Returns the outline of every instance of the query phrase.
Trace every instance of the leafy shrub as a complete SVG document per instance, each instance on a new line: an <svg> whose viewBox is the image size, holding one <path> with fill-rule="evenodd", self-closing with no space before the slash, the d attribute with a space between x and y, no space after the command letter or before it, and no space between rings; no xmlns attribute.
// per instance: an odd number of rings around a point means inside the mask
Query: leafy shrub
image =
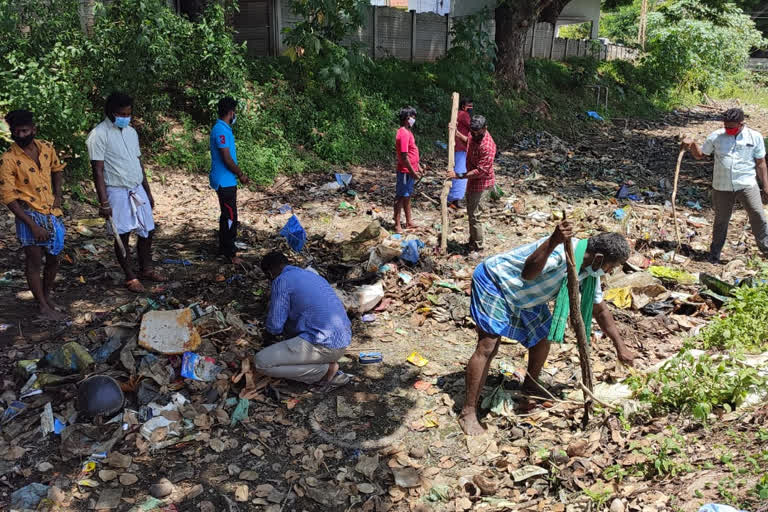
<svg viewBox="0 0 768 512"><path fill-rule="evenodd" d="M725 349L742 349L752 352L760 352L768 346L768 285L762 285L757 287L740 287L735 290L733 299L726 304L724 310L728 315L712 322L705 327L697 338L691 340L690 345L700 346L706 349L712 348Z"/></svg>
<svg viewBox="0 0 768 512"><path fill-rule="evenodd" d="M741 404L749 393L765 383L755 369L744 365L732 358L717 360L703 354L696 358L690 351L685 351L666 362L658 371L641 377L633 377L628 380L635 391L637 398L650 404L653 414L662 414L675 411L680 412L689 412L699 421L706 422L707 417L716 407L729 411Z"/></svg>

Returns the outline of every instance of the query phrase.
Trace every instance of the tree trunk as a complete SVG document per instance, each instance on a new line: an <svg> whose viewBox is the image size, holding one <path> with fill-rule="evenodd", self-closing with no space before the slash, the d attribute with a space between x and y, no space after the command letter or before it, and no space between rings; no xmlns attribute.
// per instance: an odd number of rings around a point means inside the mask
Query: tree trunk
<svg viewBox="0 0 768 512"><path fill-rule="evenodd" d="M502 0L499 7L495 8L495 40L497 47L497 61L496 68L498 75L517 91L527 89L527 85L524 67L525 57L525 42L527 33L530 27L539 20L554 24L563 8L570 0Z"/></svg>
<svg viewBox="0 0 768 512"><path fill-rule="evenodd" d="M497 47L497 65L496 70L499 76L511 87L516 90L522 90L527 89L527 85L524 67L525 53L525 42L528 29L538 16L537 1L526 2L522 1L503 7L497 7L495 11L495 39Z"/></svg>

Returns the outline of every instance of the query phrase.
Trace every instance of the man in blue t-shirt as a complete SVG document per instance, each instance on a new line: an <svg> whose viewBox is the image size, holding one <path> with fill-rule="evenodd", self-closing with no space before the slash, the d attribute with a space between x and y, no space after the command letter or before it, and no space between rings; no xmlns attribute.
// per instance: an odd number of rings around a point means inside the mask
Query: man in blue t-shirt
<svg viewBox="0 0 768 512"><path fill-rule="evenodd" d="M249 184L250 180L241 170L237 163L236 148L232 128L236 121L236 115L237 101L230 97L224 97L218 103L218 119L211 131L210 137L211 169L209 177L210 185L217 193L221 210L219 225L219 255L226 257L234 264L242 263L241 259L237 257L235 244L238 223L237 216L237 204L236 200L238 179L244 185Z"/></svg>

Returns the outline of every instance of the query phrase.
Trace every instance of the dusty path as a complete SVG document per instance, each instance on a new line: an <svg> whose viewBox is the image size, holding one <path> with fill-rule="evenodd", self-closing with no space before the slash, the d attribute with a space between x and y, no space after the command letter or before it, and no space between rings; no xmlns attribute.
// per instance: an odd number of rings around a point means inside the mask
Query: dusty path
<svg viewBox="0 0 768 512"><path fill-rule="evenodd" d="M452 237L447 258L423 252L419 266L394 268L383 277L389 306L370 323L353 318L354 340L342 367L359 378L350 386L329 396L310 395L300 386L282 385L279 403L270 396L251 401L248 422L229 427L234 405L223 398L237 396L224 379L218 383L220 414L200 409L188 420L195 439L150 453L135 426L113 450L134 456L127 468L100 464L92 475L79 475L84 457L61 460L58 436L40 442L38 411L20 416L4 428L2 446L8 453L0 463L0 509L8 502L10 492L32 481L58 486L67 511L91 509L107 488L121 492L120 511L145 502L150 485L165 476L176 484L174 510L461 510L471 509L595 510L619 496L631 510L694 510L704 501L745 500L757 477L741 475L720 460L728 444L739 443L766 458L768 435L759 442L758 425L726 420L708 430L691 425L687 418L661 418L623 426L615 415L597 415L586 432L580 431L580 404L568 398L579 372L577 353L571 339L553 349L543 378L555 396L550 407L522 415L487 415L494 435L466 441L454 418L463 400L463 369L476 343L464 292L478 260L466 254L466 214L452 211ZM343 289L363 274L357 262L341 262L342 244L376 219L391 229L392 174L388 167L351 169L356 197L346 193L314 194L313 190L333 178L330 174L283 178L267 189L240 192L245 265L236 269L213 259L218 205L205 177L152 168L157 230L155 260L188 259L192 265L159 264L172 280L146 294L164 309L198 303L234 313L253 329L251 334L232 328L211 334L201 350L230 365L225 374L236 374L241 359L262 345L257 332L266 307L267 281L256 265L261 254L286 245L277 233L290 215L272 212L289 203L309 234L307 249L296 261L313 266ZM638 253L664 265L674 237L670 210L665 208L677 150L676 136L684 130L702 137L719 126L714 108L672 113L661 122L615 121L565 142L544 133L524 136L497 158L497 178L506 195L486 212L490 255L548 234L556 222L552 212L568 211L584 236L598 230L622 230L637 245ZM94 221L95 209L70 201L66 255L56 300L67 307L75 322L65 328L34 323L35 308L24 285L11 216L3 214L0 262L5 273L0 295L3 390L16 398L25 379L11 369L17 360L38 358L66 341L98 344L101 325L138 319L115 309L138 298L121 287L121 277L103 227ZM708 271L729 278L754 274L745 266L756 249L741 210L735 214L724 257L731 263L716 268L700 260L709 243L711 216L707 189L712 165L685 159L679 196L680 231L688 240L679 265L690 272ZM642 355L637 367L642 370L677 352L689 330L715 312L702 312L693 321L681 314L654 318L629 310L615 312L630 347ZM658 481L631 476L610 482L605 468L630 468L638 444L670 425L678 427L696 470ZM430 247L436 247L440 211L430 198L438 199L441 179L436 171L418 186L413 210L421 229L415 234ZM616 382L631 372L618 364L608 340L594 340L595 381ZM524 349L512 342L501 347L489 386L500 383L499 364L512 371L525 368ZM66 418L73 388L62 386L42 394L53 402L54 412ZM472 476L481 474L498 488L485 498L473 495ZM103 469L138 475L138 483L125 485L96 476ZM384 364L365 367L357 363L357 351L381 350ZM206 403L207 386L190 383L182 391L194 404ZM544 467L549 474L514 481L515 471L529 464ZM354 449L359 443L391 436L386 448L362 453ZM754 112L749 126L768 134L768 115ZM614 200L623 183L646 201ZM430 361L423 369L412 366L405 359L415 349ZM98 367L126 380L131 376L118 363ZM86 476L100 483L96 489L76 484ZM318 436L307 419L313 416L327 436ZM616 220L614 210L629 204L624 220ZM37 464L48 461L54 468L41 473ZM405 272L413 279L407 286L397 272ZM717 489L731 477L734 487ZM701 211L685 206L689 201L701 205Z"/></svg>

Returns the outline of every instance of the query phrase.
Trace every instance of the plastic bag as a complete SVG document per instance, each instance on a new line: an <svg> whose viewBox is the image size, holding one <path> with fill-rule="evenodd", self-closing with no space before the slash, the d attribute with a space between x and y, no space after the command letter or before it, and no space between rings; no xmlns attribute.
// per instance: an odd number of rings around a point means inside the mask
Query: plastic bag
<svg viewBox="0 0 768 512"><path fill-rule="evenodd" d="M296 252L301 252L306 241L307 236L306 232L295 215L293 215L286 223L284 227L281 230L279 234L285 237L290 247Z"/></svg>
<svg viewBox="0 0 768 512"><path fill-rule="evenodd" d="M414 239L408 241L404 243L400 259L409 263L414 264L418 263L419 259L419 250L426 245L418 239Z"/></svg>

